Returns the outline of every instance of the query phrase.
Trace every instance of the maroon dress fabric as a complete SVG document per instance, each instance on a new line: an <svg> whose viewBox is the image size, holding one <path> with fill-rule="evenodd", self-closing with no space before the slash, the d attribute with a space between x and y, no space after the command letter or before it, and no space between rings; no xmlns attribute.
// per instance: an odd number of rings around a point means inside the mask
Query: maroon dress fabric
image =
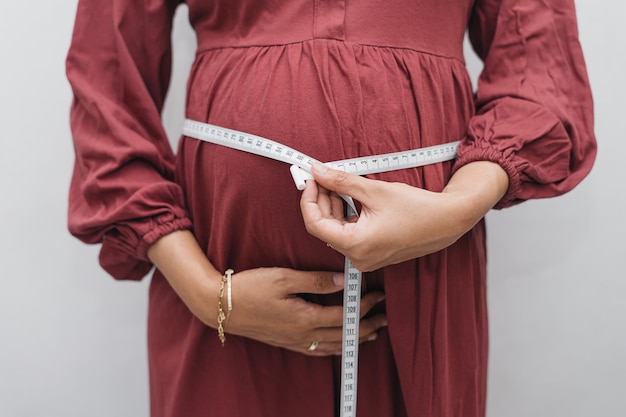
<svg viewBox="0 0 626 417"><path fill-rule="evenodd" d="M462 140L457 161L371 176L440 192L456 168L473 161L487 160L499 163L509 175L510 188L497 207L506 207L528 199L554 196L571 190L590 171L595 155L592 103L571 0L378 0L372 1L310 0L188 0L190 20L198 36L198 53L190 75L186 113L189 118L268 137L324 161L404 150ZM146 256L147 246L174 230L191 228L217 270L278 266L307 270L342 270L343 258L304 230L298 197L286 164L183 137L175 156L159 119L170 76L170 31L178 0L81 0L66 68L75 96L70 117L77 155L70 197L69 226L72 233L87 243L102 243L100 264L117 279L141 279L152 267ZM483 221L452 246L437 253L366 274L366 290L384 288L389 325L376 341L362 345L358 401L359 417L472 417L485 415L487 339L485 232ZM223 349L215 332L193 317L157 270L151 282L148 337L152 415L156 417L237 416L338 416L339 359L313 358L230 335ZM473 46L486 64L475 95L466 71L462 43L468 27ZM319 302L340 302L332 296Z"/></svg>

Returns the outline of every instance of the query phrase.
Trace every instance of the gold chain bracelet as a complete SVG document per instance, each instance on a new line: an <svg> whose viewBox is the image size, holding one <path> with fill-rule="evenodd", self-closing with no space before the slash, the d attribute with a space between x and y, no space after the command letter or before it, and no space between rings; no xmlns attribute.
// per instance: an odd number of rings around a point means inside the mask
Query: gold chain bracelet
<svg viewBox="0 0 626 417"><path fill-rule="evenodd" d="M223 346L224 346L226 337L225 334L225 326L230 318L230 314L232 310L232 274L235 272L231 269L227 269L224 274L221 281L218 297L218 315L217 319L218 323L218 336ZM226 288L228 316L225 312L223 308L222 300L224 296L225 288Z"/></svg>

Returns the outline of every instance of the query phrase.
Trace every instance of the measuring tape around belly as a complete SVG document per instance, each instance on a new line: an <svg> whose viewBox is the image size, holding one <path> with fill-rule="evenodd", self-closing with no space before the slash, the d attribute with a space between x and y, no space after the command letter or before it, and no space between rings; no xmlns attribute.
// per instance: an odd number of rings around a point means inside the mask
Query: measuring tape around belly
<svg viewBox="0 0 626 417"><path fill-rule="evenodd" d="M310 172L313 164L319 161L303 153L274 141L255 135L187 119L184 123L183 132L185 136L284 162L292 165L290 171L298 189L303 191L306 181L314 178ZM356 417L360 307L361 287L362 274L346 256L345 265L343 320L342 360L340 417ZM341 160L325 163L331 168L361 175L385 172L423 166L455 159L460 142L451 142L445 144L399 152ZM350 196L341 196L348 204L347 216L358 215L355 205Z"/></svg>

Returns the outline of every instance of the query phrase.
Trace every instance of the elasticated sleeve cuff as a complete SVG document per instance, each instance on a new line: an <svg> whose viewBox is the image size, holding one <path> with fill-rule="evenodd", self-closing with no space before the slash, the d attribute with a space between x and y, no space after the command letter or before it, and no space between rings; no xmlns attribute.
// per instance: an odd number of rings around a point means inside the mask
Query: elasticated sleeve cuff
<svg viewBox="0 0 626 417"><path fill-rule="evenodd" d="M168 214L149 220L145 226L149 231L142 236L137 234L132 227L125 225L119 225L104 236L99 257L100 266L116 279L125 280L140 280L151 270L152 264L147 256L147 249L160 238L175 231L189 229L193 226L189 217L178 218Z"/></svg>
<svg viewBox="0 0 626 417"><path fill-rule="evenodd" d="M453 168L454 173L463 166L476 161L487 161L499 164L504 169L508 176L509 180L508 190L502 198L494 207L496 209L501 209L515 204L515 198L519 193L521 185L519 172L515 167L511 160L507 159L503 153L495 149L491 148L469 147L461 150L458 155Z"/></svg>

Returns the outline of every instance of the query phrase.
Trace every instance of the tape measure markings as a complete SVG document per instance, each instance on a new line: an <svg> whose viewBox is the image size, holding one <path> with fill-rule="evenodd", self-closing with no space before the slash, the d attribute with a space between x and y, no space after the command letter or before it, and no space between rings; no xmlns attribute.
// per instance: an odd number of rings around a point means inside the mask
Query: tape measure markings
<svg viewBox="0 0 626 417"><path fill-rule="evenodd" d="M358 379L358 350L359 332L360 312L361 284L362 274L346 256L345 260L344 277L343 335L342 344L340 404L340 417L352 417L356 416L356 406ZM350 207L348 210L348 216L356 214Z"/></svg>
<svg viewBox="0 0 626 417"><path fill-rule="evenodd" d="M295 165L309 172L313 164L318 161L296 150L266 138L238 131L204 123L197 122L187 119L184 124L183 131L184 135L219 145L225 146L266 157L276 160Z"/></svg>
<svg viewBox="0 0 626 417"><path fill-rule="evenodd" d="M184 124L183 135L255 154L298 166L310 175L312 164L320 161L285 145L262 137L187 119ZM361 175L387 172L402 169L413 168L454 159L459 145L458 141L439 145L392 153L339 160L325 163L332 168Z"/></svg>
<svg viewBox="0 0 626 417"><path fill-rule="evenodd" d="M328 163L333 168L360 175L365 175L418 167L439 162L443 162L454 158L460 142L452 142L446 144L393 153L335 161Z"/></svg>

